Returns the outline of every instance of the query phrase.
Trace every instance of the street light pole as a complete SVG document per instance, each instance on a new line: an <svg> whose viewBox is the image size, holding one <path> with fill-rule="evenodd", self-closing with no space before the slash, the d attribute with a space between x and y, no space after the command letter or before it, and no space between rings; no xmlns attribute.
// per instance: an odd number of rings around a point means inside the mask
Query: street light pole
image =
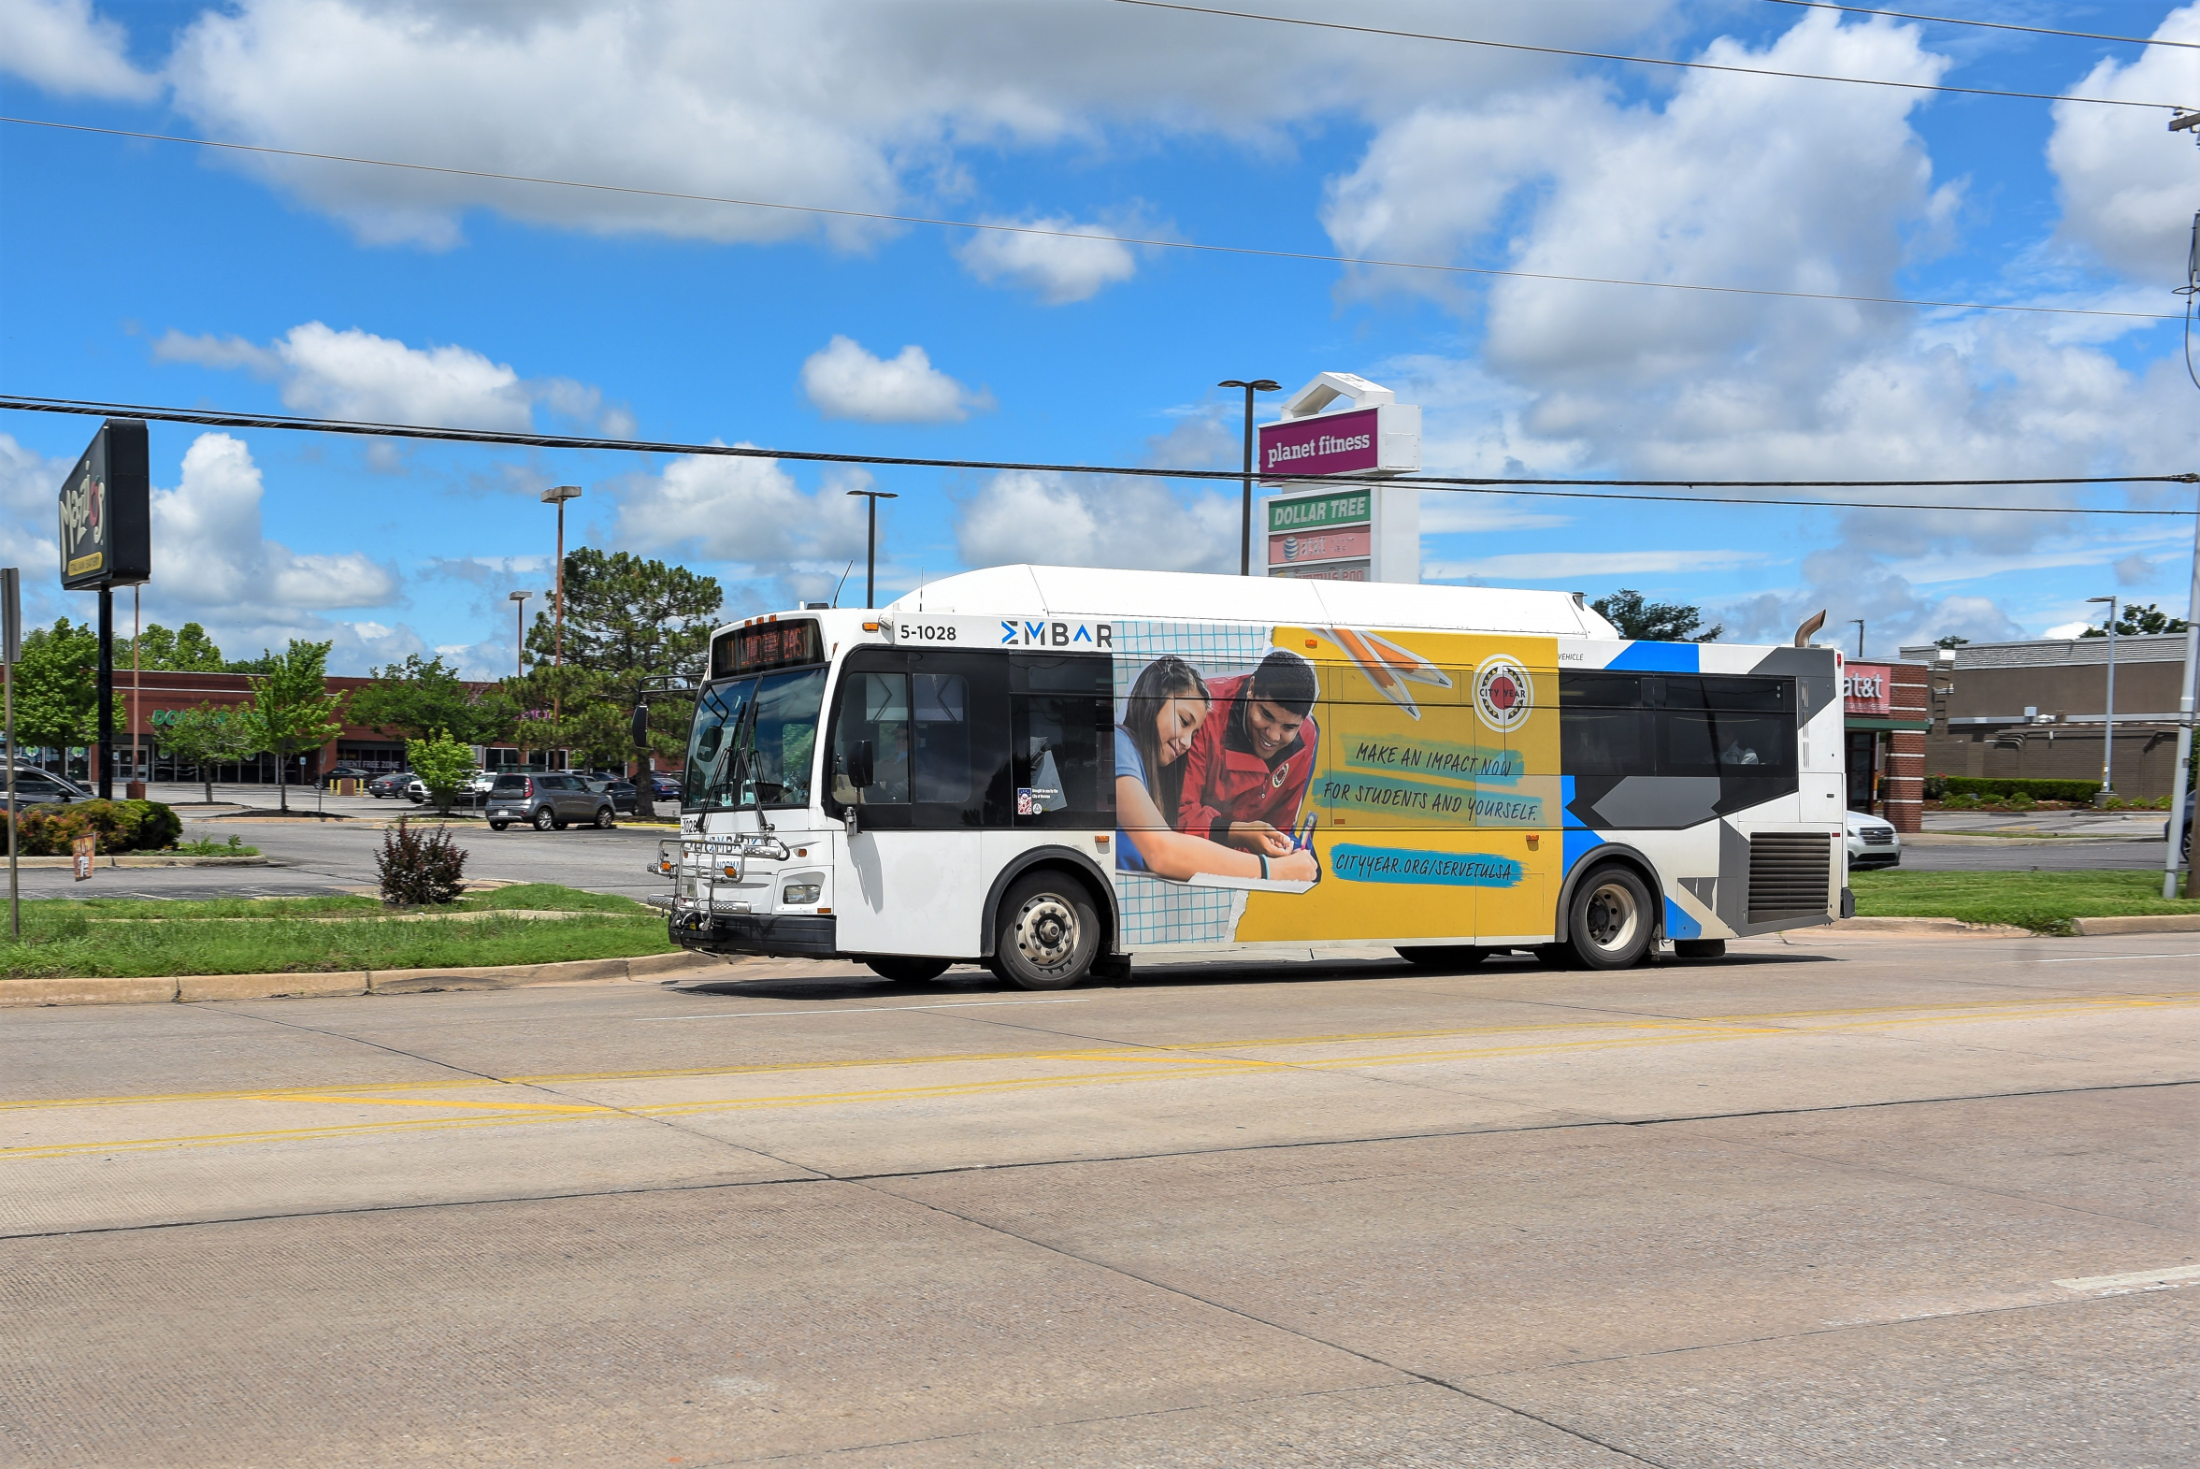
<svg viewBox="0 0 2200 1469"><path fill-rule="evenodd" d="M1241 576L1250 576L1252 530L1255 435L1254 430L1254 396L1256 392L1280 391L1280 383L1267 379L1250 380L1225 380L1217 385L1226 388L1243 388L1245 395L1243 438L1243 460L1241 526Z"/></svg>
<svg viewBox="0 0 2200 1469"><path fill-rule="evenodd" d="M555 622L553 668L562 668L563 572L563 528L566 502L583 494L581 487L573 485L558 485L544 491L541 498L544 503L554 503L557 508L556 578L554 592ZM562 716L562 689L558 681L553 680L553 727L557 726Z"/></svg>
<svg viewBox="0 0 2200 1469"><path fill-rule="evenodd" d="M2114 596L2087 598L2088 603L2106 603L2108 607L2107 632L2108 637L2104 726L2103 779L2100 802L2103 806L2113 794L2113 742L2116 622L2117 618L2117 600Z"/></svg>
<svg viewBox="0 0 2200 1469"><path fill-rule="evenodd" d="M866 498L868 523L867 550L866 609L875 607L876 512L878 499L899 498L897 493L870 490L853 490L846 492L849 496Z"/></svg>
<svg viewBox="0 0 2200 1469"><path fill-rule="evenodd" d="M515 677L524 677L524 639L525 635L524 612L525 603L532 595L529 590L517 590L509 593L509 599L515 603Z"/></svg>
<svg viewBox="0 0 2200 1469"><path fill-rule="evenodd" d="M2189 590L2185 650L2179 686L2179 718L2170 808L2165 833L2163 893L2165 900L2177 896L2178 871L2185 863L2181 852L2185 803L2190 793L2189 779L2196 708L2196 674L2200 674L2200 517L2196 517L2192 577ZM2185 881L2186 896L2194 896L2200 887L2188 870ZM2200 240L2200 216L2196 216L2196 240Z"/></svg>
<svg viewBox="0 0 2200 1469"><path fill-rule="evenodd" d="M1865 656L1865 619L1850 619L1849 621L1858 628L1857 660L1862 661Z"/></svg>

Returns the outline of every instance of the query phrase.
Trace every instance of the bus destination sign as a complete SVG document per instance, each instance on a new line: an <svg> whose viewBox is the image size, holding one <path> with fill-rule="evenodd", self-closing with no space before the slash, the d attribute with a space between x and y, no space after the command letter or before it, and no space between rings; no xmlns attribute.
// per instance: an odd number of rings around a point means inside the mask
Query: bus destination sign
<svg viewBox="0 0 2200 1469"><path fill-rule="evenodd" d="M713 658L713 677L753 673L822 661L822 645L817 623L809 618L748 626L721 636Z"/></svg>

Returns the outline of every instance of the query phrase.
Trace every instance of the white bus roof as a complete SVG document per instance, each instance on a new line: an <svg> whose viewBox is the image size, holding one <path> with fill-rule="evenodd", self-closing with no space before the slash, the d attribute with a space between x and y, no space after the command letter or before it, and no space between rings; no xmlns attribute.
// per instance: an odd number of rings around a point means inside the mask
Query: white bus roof
<svg viewBox="0 0 2200 1469"><path fill-rule="evenodd" d="M974 570L942 578L889 604L895 614L1045 615L1084 620L1112 618L1244 622L1307 627L1346 626L1409 630L1481 631L1608 639L1621 635L1574 593L1435 585L1361 583L1018 564Z"/></svg>

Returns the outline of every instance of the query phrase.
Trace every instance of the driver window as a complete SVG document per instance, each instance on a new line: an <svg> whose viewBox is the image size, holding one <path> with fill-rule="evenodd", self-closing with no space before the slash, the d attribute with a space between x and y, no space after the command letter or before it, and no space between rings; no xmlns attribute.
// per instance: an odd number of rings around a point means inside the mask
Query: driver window
<svg viewBox="0 0 2200 1469"><path fill-rule="evenodd" d="M910 798L912 739L909 678L905 673L855 673L844 681L835 725L832 758L833 799L844 805L906 804Z"/></svg>

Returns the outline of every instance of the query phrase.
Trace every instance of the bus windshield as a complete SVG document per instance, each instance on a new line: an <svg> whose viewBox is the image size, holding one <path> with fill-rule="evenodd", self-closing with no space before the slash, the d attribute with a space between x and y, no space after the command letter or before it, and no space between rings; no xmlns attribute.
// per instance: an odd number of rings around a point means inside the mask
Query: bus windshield
<svg viewBox="0 0 2200 1469"><path fill-rule="evenodd" d="M809 805L816 732L827 670L816 667L726 682L708 687L698 702L683 785L683 807L695 810Z"/></svg>

